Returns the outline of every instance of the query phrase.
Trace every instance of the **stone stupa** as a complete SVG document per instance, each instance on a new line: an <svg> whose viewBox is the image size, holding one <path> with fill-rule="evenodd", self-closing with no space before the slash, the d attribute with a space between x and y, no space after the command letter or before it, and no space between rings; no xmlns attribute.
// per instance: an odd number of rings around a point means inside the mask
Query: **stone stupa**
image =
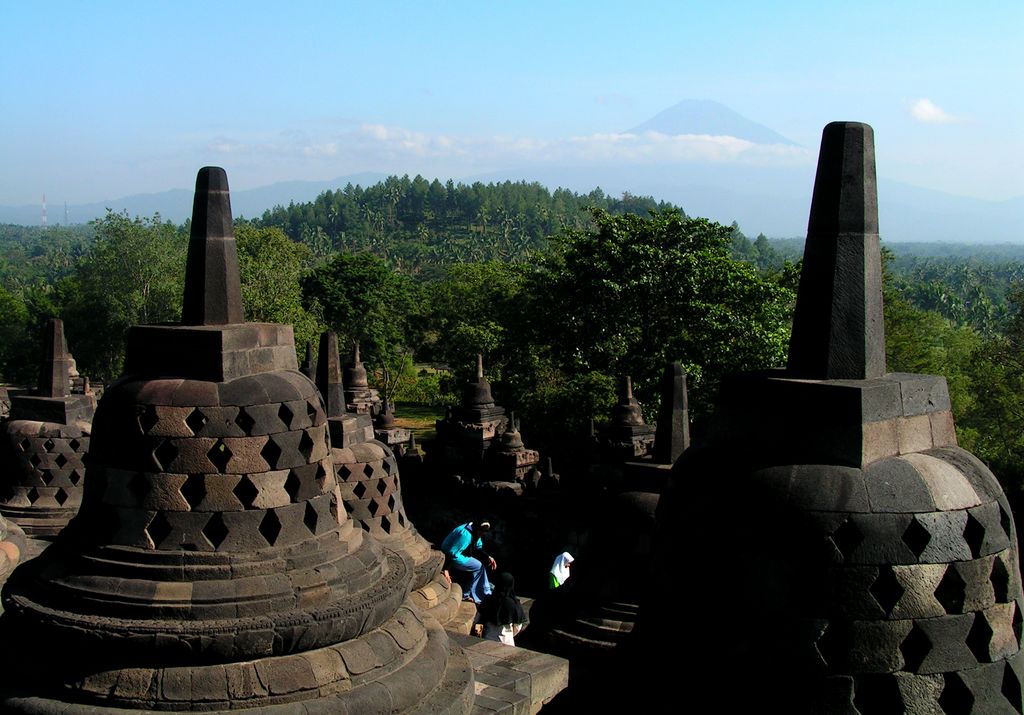
<svg viewBox="0 0 1024 715"><path fill-rule="evenodd" d="M0 426L0 513L23 529L29 538L50 539L66 526L81 505L85 472L84 460L89 450L91 426L94 410L93 397L86 394L71 394L72 360L68 352L61 319L50 319L44 334L45 353L37 389L33 394L16 395L12 398L9 419Z"/></svg>
<svg viewBox="0 0 1024 715"><path fill-rule="evenodd" d="M372 431L365 431L370 415L346 410L345 392L339 380L341 374L337 338L333 332L325 332L321 337L318 359L318 388L323 396L333 443L339 445L331 449L333 468L346 512L352 520L383 545L407 556L413 568L411 599L419 609L449 628L459 621L466 624L458 629L468 633L473 613L467 618L459 618L462 600L461 587L449 582L443 575L444 556L420 535L407 516L403 501L399 470L395 455L387 445L375 439ZM364 428L353 428L360 423Z"/></svg>
<svg viewBox="0 0 1024 715"><path fill-rule="evenodd" d="M636 652L659 697L686 698L697 689L714 698L716 710L808 713L1022 713L1021 590L1016 531L1007 499L987 466L958 446L945 378L886 371L873 131L867 124L831 123L823 131L787 369L743 374L723 383L710 433L676 462L672 487L658 506L664 573L685 572L682 582L668 577L652 585L637 628L646 645ZM652 644L669 642L697 655L682 666L642 656Z"/></svg>
<svg viewBox="0 0 1024 715"><path fill-rule="evenodd" d="M334 474L327 418L315 385L298 371L291 326L244 322L226 174L208 166L197 177L181 325L137 326L129 332L124 376L106 389L96 413L85 494L79 514L42 555L18 568L5 585L0 633L9 645L0 676L0 709L6 713L83 715L162 711L291 713L391 712L468 713L473 706L474 680L466 654L433 619L424 618L407 598L413 574L406 558L384 547L346 516Z"/></svg>

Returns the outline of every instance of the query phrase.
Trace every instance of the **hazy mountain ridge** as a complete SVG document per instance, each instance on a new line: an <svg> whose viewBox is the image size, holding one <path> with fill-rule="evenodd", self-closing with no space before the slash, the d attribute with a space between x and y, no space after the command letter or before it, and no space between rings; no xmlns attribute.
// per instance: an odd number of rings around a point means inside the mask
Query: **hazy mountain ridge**
<svg viewBox="0 0 1024 715"><path fill-rule="evenodd" d="M693 161L659 166L626 165L528 166L452 178L458 182L536 181L552 190L561 187L587 194L597 186L613 197L628 192L678 204L690 215L703 216L726 224L736 221L746 234L788 237L805 235L814 177L814 165L779 167ZM979 243L1024 242L1024 197L992 201L948 194L882 178L878 181L881 237L893 241L930 241ZM732 136L759 144L798 145L773 130L748 119L719 103L701 100L685 100L631 129L630 133L697 134ZM234 215L255 219L274 206L313 201L321 192L343 188L348 183L370 186L384 179L386 174L363 172L325 181L291 181L231 192ZM104 215L107 208L136 215L159 213L163 218L179 224L191 215L192 190L176 189L161 193L137 195L69 207L69 222L78 224ZM0 223L39 225L41 206L0 207ZM63 223L63 205L50 205L49 223Z"/></svg>

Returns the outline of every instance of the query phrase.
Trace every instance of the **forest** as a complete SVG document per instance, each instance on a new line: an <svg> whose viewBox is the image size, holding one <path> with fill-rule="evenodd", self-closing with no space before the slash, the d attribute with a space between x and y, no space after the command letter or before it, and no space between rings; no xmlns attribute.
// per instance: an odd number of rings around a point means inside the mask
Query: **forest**
<svg viewBox="0 0 1024 715"><path fill-rule="evenodd" d="M468 185L405 177L325 192L312 202L278 207L235 225L247 320L293 324L300 357L324 328L336 330L343 345L358 344L378 388L393 401L442 407L457 399L457 385L481 353L498 402L517 413L530 446L557 454L560 435L581 434L610 413L617 375L632 375L636 395L650 416L657 413L657 378L667 361L680 361L688 375L693 435L698 438L711 413L718 383L728 372L784 365L803 245L802 239L747 238L741 229L686 215L684 209L643 196L608 197L598 188L586 195L524 182ZM946 375L961 445L987 462L1013 496L1024 488L1024 246L886 245L883 236L888 370ZM61 317L81 373L102 384L120 376L128 327L179 318L189 225L110 213L88 225L42 228L0 224L0 383L32 384L38 367L40 326L48 317Z"/></svg>

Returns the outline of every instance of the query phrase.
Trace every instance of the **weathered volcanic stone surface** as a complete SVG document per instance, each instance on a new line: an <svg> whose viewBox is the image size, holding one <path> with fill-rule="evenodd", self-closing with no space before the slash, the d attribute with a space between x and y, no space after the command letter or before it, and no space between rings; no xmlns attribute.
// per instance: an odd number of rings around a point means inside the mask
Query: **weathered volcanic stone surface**
<svg viewBox="0 0 1024 715"><path fill-rule="evenodd" d="M15 571L4 589L0 634L26 647L7 657L0 672L2 712L66 714L167 711L299 713L322 712L469 712L473 697L473 675L464 654L435 622L424 619L407 598L413 575L409 558L383 546L346 516L334 472L328 418L314 384L297 369L290 327L222 322L241 319L226 180L222 170L206 168L199 174L185 303L192 325L143 327L129 334L128 362L132 371L106 389L96 414L87 482L80 512L44 553ZM189 358L172 370L173 361L154 354L150 337Z"/></svg>
<svg viewBox="0 0 1024 715"><path fill-rule="evenodd" d="M664 640L683 643L699 656L683 671L648 659L653 678L673 681L666 695L688 685L710 689L734 683L736 669L743 670L743 689L730 691L729 708L817 713L888 712L1021 712L1021 588L1016 531L1007 501L991 471L957 445L944 378L885 373L873 151L870 126L837 122L824 130L788 369L740 376L722 385L716 417L705 441L682 454L658 510L663 562L693 575L689 587L674 589L668 580L650 590L637 630L647 649Z"/></svg>

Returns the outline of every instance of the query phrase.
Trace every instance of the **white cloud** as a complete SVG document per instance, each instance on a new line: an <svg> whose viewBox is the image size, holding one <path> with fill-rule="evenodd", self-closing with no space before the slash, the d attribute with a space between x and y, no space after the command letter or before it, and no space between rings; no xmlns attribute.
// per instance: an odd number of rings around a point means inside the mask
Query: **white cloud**
<svg viewBox="0 0 1024 715"><path fill-rule="evenodd" d="M955 123L962 121L961 118L951 115L928 99L922 98L914 101L910 109L911 115L919 122L940 124Z"/></svg>

